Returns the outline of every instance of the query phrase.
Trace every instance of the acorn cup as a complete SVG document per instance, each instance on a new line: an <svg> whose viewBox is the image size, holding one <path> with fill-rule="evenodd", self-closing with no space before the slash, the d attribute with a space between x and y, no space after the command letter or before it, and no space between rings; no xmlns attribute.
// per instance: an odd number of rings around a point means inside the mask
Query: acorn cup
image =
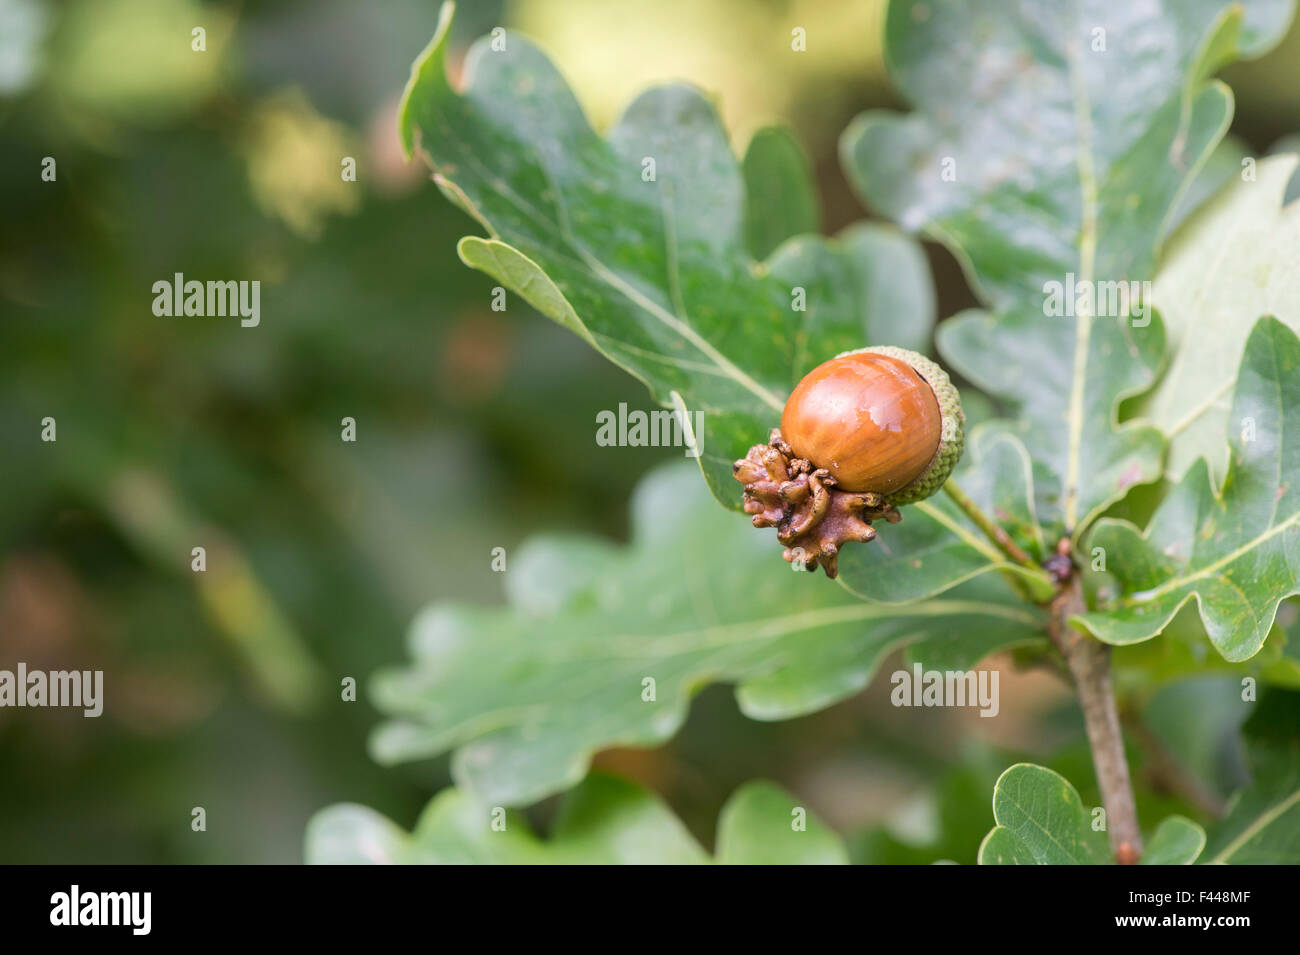
<svg viewBox="0 0 1300 955"><path fill-rule="evenodd" d="M839 549L849 541L870 542L877 535L872 522L902 520L897 507L928 498L942 487L963 453L965 429L959 394L940 365L910 350L887 346L848 351L815 368L799 382L786 403L779 428L772 431L768 443L751 447L747 456L733 464L733 474L744 486L744 509L756 527L775 527L787 560L809 570L821 565L829 578L837 575Z"/></svg>

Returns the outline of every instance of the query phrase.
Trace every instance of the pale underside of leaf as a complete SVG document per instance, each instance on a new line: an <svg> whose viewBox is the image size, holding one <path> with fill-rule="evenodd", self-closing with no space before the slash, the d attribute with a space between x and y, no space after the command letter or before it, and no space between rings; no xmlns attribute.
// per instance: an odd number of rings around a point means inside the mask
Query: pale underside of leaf
<svg viewBox="0 0 1300 955"><path fill-rule="evenodd" d="M1239 175L1175 233L1154 284L1154 297L1167 326L1174 354L1146 406L1151 419L1171 436L1165 471L1171 481L1180 478L1196 459L1206 458L1216 479L1223 477L1229 428L1238 430L1242 423L1229 421L1230 402L1245 341L1257 318L1268 314L1300 331L1300 237L1300 204L1282 205L1283 194L1300 160L1295 155L1284 155L1258 161L1253 180L1243 181Z"/></svg>

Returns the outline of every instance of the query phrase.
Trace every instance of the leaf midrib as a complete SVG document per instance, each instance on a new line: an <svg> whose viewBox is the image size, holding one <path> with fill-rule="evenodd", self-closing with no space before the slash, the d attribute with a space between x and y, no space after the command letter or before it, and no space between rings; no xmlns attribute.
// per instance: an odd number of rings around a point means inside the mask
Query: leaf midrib
<svg viewBox="0 0 1300 955"><path fill-rule="evenodd" d="M1262 813L1219 853L1211 860L1209 864L1221 864L1233 854L1293 806L1300 802L1300 787L1280 801L1266 812Z"/></svg>
<svg viewBox="0 0 1300 955"><path fill-rule="evenodd" d="M1080 267L1081 281L1090 285L1093 279L1097 238L1097 185L1093 163L1091 109L1076 50L1072 44L1066 44L1066 62L1070 83L1076 130L1076 163L1079 172L1081 196ZM1083 426L1086 376L1092 317L1089 310L1079 310L1076 315L1075 348L1070 395L1067 414L1068 444L1064 494L1064 521L1067 532L1074 534L1078 520L1079 477Z"/></svg>
<svg viewBox="0 0 1300 955"><path fill-rule="evenodd" d="M1031 613L1011 607L977 601L951 600L934 600L902 605L882 605L863 602L770 618L761 622L750 619L708 628L696 628L647 639L644 634L625 634L609 637L610 641L625 641L636 644L643 654L648 647L658 648L662 643L677 640L690 640L692 645L686 652L710 646L727 646L754 640L772 638L831 625L862 620L882 620L899 618L960 615L969 614L999 617L1033 627L1041 626L1041 621Z"/></svg>
<svg viewBox="0 0 1300 955"><path fill-rule="evenodd" d="M1259 547L1288 528L1300 522L1300 510L1280 523L1271 526L1264 532L1215 561L1193 573L1179 577L1174 577L1159 587L1132 595L1123 602L1127 605L1133 606L1153 600L1210 576Z"/></svg>

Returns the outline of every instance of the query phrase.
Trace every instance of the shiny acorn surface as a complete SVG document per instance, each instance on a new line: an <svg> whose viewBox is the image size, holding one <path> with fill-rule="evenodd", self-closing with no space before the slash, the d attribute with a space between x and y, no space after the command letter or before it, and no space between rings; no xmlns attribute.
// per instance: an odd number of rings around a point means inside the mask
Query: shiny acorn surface
<svg viewBox="0 0 1300 955"><path fill-rule="evenodd" d="M908 486L927 470L939 449L943 426L942 413L934 390L912 365L896 357L869 351L843 354L813 369L797 386L787 402L781 420L781 433L796 455L828 470L844 491L890 494Z"/></svg>

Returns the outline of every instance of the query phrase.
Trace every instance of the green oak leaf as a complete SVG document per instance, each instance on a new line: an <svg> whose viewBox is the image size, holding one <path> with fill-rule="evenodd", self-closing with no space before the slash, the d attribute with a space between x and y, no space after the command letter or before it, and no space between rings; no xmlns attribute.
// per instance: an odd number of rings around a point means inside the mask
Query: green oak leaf
<svg viewBox="0 0 1300 955"><path fill-rule="evenodd" d="M1043 860L1039 859L1024 842L1009 829L999 826L989 832L980 846L977 864L986 865L1030 865L1043 864Z"/></svg>
<svg viewBox="0 0 1300 955"><path fill-rule="evenodd" d="M809 160L801 144L788 128L774 125L761 128L751 137L742 164L746 198L745 235L749 253L757 260L763 261L785 240L795 235L819 233L821 225L819 202Z"/></svg>
<svg viewBox="0 0 1300 955"><path fill-rule="evenodd" d="M1300 688L1300 649L1296 645L1296 636L1288 634L1280 619L1292 597L1279 607L1279 618L1271 629L1259 653L1247 660L1231 662L1212 651L1194 601L1184 605L1161 632L1161 638L1117 647L1112 655L1113 667L1127 672L1130 685L1135 688L1140 681L1154 688L1190 678L1217 674L1230 676L1238 684L1247 676L1265 684L1290 688Z"/></svg>
<svg viewBox="0 0 1300 955"><path fill-rule="evenodd" d="M1141 865L1189 865L1194 863L1206 845L1207 837L1204 829L1196 823L1184 817L1175 815L1168 817L1161 822L1145 847L1140 861Z"/></svg>
<svg viewBox="0 0 1300 955"><path fill-rule="evenodd" d="M1249 155L1249 146L1235 135L1227 134L1220 142L1197 173L1164 228L1162 246L1168 237L1176 232L1188 218L1227 185L1242 178L1244 161Z"/></svg>
<svg viewBox="0 0 1300 955"><path fill-rule="evenodd" d="M1048 768L1021 762L1008 768L994 786L993 809L996 825L985 838L979 850L979 864L1107 864L1113 861L1105 832L1093 831L1089 815L1076 790L1064 777Z"/></svg>
<svg viewBox="0 0 1300 955"><path fill-rule="evenodd" d="M952 671L967 671L975 669L980 662L993 654L1012 649L1042 644L1042 634L1024 628L1015 635L996 628L964 629L953 628L928 634L925 639L910 643L904 648L903 657L909 667L919 663L923 670ZM981 579L962 586L956 593L966 600L985 600L997 604L1009 599L1006 584L995 577Z"/></svg>
<svg viewBox="0 0 1300 955"><path fill-rule="evenodd" d="M927 351L937 310L928 265L917 241L888 226L858 223L832 239L794 233L816 225L815 201L797 145L782 129L760 130L741 166L712 104L692 88L679 85L650 89L603 138L590 128L570 90L549 61L523 38L509 33L503 51L481 41L467 54L464 91L453 90L444 71L449 4L437 35L414 65L399 121L404 144L429 160L441 191L483 225L490 237L465 237L458 246L465 264L486 272L648 385L654 398L689 421L707 483L719 502L739 511L742 497L731 466L778 423L788 393L809 369L841 352L874 342ZM905 521L888 529L894 575L884 579L871 561L844 576L857 593L899 602L934 594L1008 563L952 506L932 501L907 509ZM753 257L783 238L762 263ZM644 161L655 160L652 182Z"/></svg>
<svg viewBox="0 0 1300 955"><path fill-rule="evenodd" d="M805 288L807 311L802 313L793 335L798 376L781 392L782 408L788 391L806 371L841 352L861 347L864 341L888 341L919 352L927 352L937 310L928 264L917 242L888 226L872 223L860 223L846 228L833 240L807 235L794 237L777 248L767 260L766 271L784 289ZM845 316L861 316L861 321L845 320Z"/></svg>
<svg viewBox="0 0 1300 955"><path fill-rule="evenodd" d="M1300 723L1300 692L1270 690L1261 697L1244 728L1252 782L1232 798L1225 818L1212 828L1203 861L1213 864L1300 864L1300 742L1294 734Z"/></svg>
<svg viewBox="0 0 1300 955"><path fill-rule="evenodd" d="M746 179L713 104L696 89L680 84L652 88L637 98L605 137L592 130L567 84L546 57L519 34L507 33L503 50L482 39L466 54L464 91L455 91L447 80L445 59L452 4L446 4L437 34L413 66L398 120L404 147L429 161L442 193L481 223L489 237L466 236L457 247L464 263L487 273L645 383L659 404L703 417L694 436L707 482L720 502L739 510L740 498L730 467L777 424L787 395L807 371L840 352L874 343L923 347L934 323L934 303L926 261L915 243L882 226L858 226L834 241L809 236L777 249L767 263L755 262L746 241L746 223L762 220L765 237L788 229L792 220L773 184L769 143L750 167L766 194L745 198ZM808 188L801 178L793 188L802 195Z"/></svg>
<svg viewBox="0 0 1300 955"><path fill-rule="evenodd" d="M1113 864L1106 832L1093 830L1090 816L1074 786L1060 774L1041 766L1021 762L1005 770L994 787L993 808L996 824L979 848L979 863L984 865L1035 864ZM1176 815L1163 820L1152 836L1141 861L1147 864L1191 864L1205 845L1205 833L1196 823Z"/></svg>
<svg viewBox="0 0 1300 955"><path fill-rule="evenodd" d="M1257 654L1270 630L1281 600L1300 591L1300 405L1300 338L1279 320L1259 319L1245 345L1228 420L1238 423L1230 436L1228 472L1217 489L1204 459L1193 465L1161 504L1142 533L1129 521L1102 519L1089 538L1089 551L1104 554L1107 571L1119 591L1097 609L1074 620L1106 643L1126 644L1148 639L1162 631L1183 604L1194 597L1209 639L1227 661L1243 661Z"/></svg>
<svg viewBox="0 0 1300 955"><path fill-rule="evenodd" d="M470 793L452 788L436 796L409 834L382 815L363 806L345 804L326 808L309 821L305 854L308 864L505 864L592 865L621 864L658 865L707 864L846 864L847 852L839 837L796 803L790 795L770 783L750 783L738 790L723 808L719 825L717 857L711 858L658 797L632 783L599 772L588 777L565 797L557 819L547 839L538 838L522 815L477 802ZM791 826L796 817L802 819L802 830Z"/></svg>
<svg viewBox="0 0 1300 955"><path fill-rule="evenodd" d="M903 605L868 604L780 561L777 542L714 505L686 463L652 474L634 494L631 544L623 549L578 544L571 538L527 544L511 561L508 609L436 605L419 616L412 628L410 666L375 677L371 699L390 719L372 738L372 753L384 764L457 750L451 765L457 783L496 805L524 805L581 780L595 751L612 746L652 746L669 738L684 721L692 695L709 682L734 681L741 709L754 719L784 720L820 709L863 689L890 650L929 639L943 639L946 653L974 656L1041 638L1041 611L1025 605L994 576L971 582L940 598Z"/></svg>
<svg viewBox="0 0 1300 955"><path fill-rule="evenodd" d="M1255 744L1250 750L1254 779L1253 784L1238 794L1231 803L1227 817L1212 830L1204 861L1210 864L1300 864L1300 740L1287 743Z"/></svg>
<svg viewBox="0 0 1300 955"><path fill-rule="evenodd" d="M1229 405L1244 344L1258 316L1271 315L1300 331L1300 203L1283 208L1283 194L1300 160L1292 154L1259 160L1254 180L1242 181L1240 176L1191 218L1170 242L1154 286L1154 299L1161 311L1174 352L1168 368L1146 403L1146 412L1170 437L1165 472L1174 481L1200 458L1208 459L1212 475L1219 480L1226 469L1226 432L1241 427L1229 417Z"/></svg>
<svg viewBox="0 0 1300 955"><path fill-rule="evenodd" d="M938 341L943 356L985 390L1003 398L1020 412L1020 421L1005 426L1019 434L1026 446L1034 449L1035 510L1052 537L1084 528L1100 513L1134 486L1158 479L1163 439L1156 428L1136 422L1117 424L1120 402L1144 391L1154 382L1164 351L1164 329L1158 312L1149 314L1145 328L1135 328L1120 319L1093 318L1083 349L1083 368L1076 368L1076 331L1068 319L1046 319L1040 312L991 313L966 311L941 326ZM1079 382L1077 390L1062 383Z"/></svg>
<svg viewBox="0 0 1300 955"><path fill-rule="evenodd" d="M408 835L395 823L374 810L358 804L345 803L332 806L317 813L308 823L305 838L305 861L309 864L378 865L405 862L411 857Z"/></svg>
<svg viewBox="0 0 1300 955"><path fill-rule="evenodd" d="M719 821L716 853L718 862L725 864L765 865L770 864L844 864L848 862L848 854L842 839L791 798L784 790L770 783L754 782L742 787L724 806Z"/></svg>
<svg viewBox="0 0 1300 955"><path fill-rule="evenodd" d="M1133 485L1159 478L1162 435L1149 424L1118 422L1119 402L1150 388L1164 355L1164 327L1156 312L1124 318L1125 309L1085 304L1071 317L1049 317L1047 285L1149 281L1154 275L1158 240L1190 182L1220 140L1231 118L1231 93L1208 76L1238 55L1256 55L1281 36L1292 12L1288 0L1241 3L1201 0L1120 5L1094 0L1009 6L996 0L915 0L891 3L886 24L886 58L896 85L917 110L904 116L873 111L847 129L840 148L849 177L870 204L909 230L936 238L951 249L994 314L967 312L940 327L939 351L963 375L1009 403L1019 413L1021 435L1034 453L1038 515L1049 529L1077 534Z"/></svg>

